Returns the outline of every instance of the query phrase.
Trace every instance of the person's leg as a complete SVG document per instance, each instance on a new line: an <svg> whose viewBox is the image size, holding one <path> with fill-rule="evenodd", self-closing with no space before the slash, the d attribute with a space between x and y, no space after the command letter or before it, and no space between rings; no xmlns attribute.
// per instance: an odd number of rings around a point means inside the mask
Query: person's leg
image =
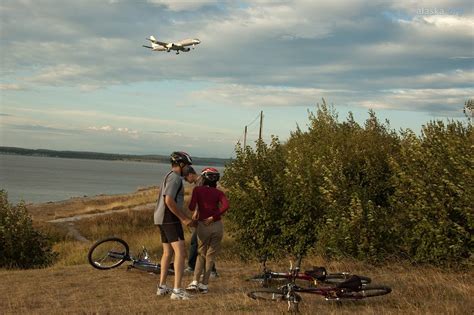
<svg viewBox="0 0 474 315"><path fill-rule="evenodd" d="M223 225L221 221L218 221L213 223L209 226L210 230L209 245L206 255L206 268L203 279L202 283L206 285L208 284L210 275L213 267L214 267L215 261L216 256L220 250L222 238L223 238Z"/></svg>
<svg viewBox="0 0 474 315"><path fill-rule="evenodd" d="M201 274L203 273L205 266L205 253L207 252L208 244L208 236L206 230L206 226L201 222L199 222L196 231L198 242L198 254L195 268L194 272L193 281L199 282L200 280Z"/></svg>
<svg viewBox="0 0 474 315"><path fill-rule="evenodd" d="M173 253L173 251L172 246L168 243L163 243L163 254L161 260L160 281L160 286L166 285L166 281L169 267Z"/></svg>
<svg viewBox="0 0 474 315"><path fill-rule="evenodd" d="M172 242L171 245L175 255L174 262L174 270L175 274L174 283L174 289L178 289L181 288L182 277L183 275L184 270L185 252L185 247L184 240L177 240L179 241Z"/></svg>
<svg viewBox="0 0 474 315"><path fill-rule="evenodd" d="M198 254L198 249L197 232L197 228L195 228L191 238L189 253L188 262L188 267L193 270L195 270L196 263Z"/></svg>

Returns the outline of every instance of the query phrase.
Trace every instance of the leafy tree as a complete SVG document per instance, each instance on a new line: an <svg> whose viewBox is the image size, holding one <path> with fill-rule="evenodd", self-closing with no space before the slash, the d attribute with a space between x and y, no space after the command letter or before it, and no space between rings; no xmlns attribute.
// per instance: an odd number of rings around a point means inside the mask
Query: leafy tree
<svg viewBox="0 0 474 315"><path fill-rule="evenodd" d="M472 118L474 115L474 99L468 99L465 103L464 105L463 112L467 119L470 124L472 120Z"/></svg>
<svg viewBox="0 0 474 315"><path fill-rule="evenodd" d="M473 248L474 216L472 209L474 201L473 177L474 179L474 137L472 131L472 125L465 126L459 122L450 121L446 124L441 121L433 121L423 127L421 139L412 132L407 130L402 136L402 149L397 160L392 161L395 174L393 179L396 190L392 198L392 202L396 210L398 224L397 229L400 233L402 238L401 248L416 262L425 262L437 264L450 264L457 263L471 255Z"/></svg>
<svg viewBox="0 0 474 315"><path fill-rule="evenodd" d="M276 255L287 253L295 255L306 254L310 249L330 257L348 256L363 260L382 261L388 257L403 256L417 262L440 265L461 263L471 257L473 248L474 216L472 210L474 192L472 179L474 174L474 138L470 121L466 124L452 121L446 124L441 121L432 122L423 127L421 137L409 130L392 131L388 122L381 123L373 111L369 111L369 116L364 125L358 125L350 113L346 121L340 122L333 108L323 101L315 113L309 112L308 130L304 131L297 127L286 143L282 144L275 137L270 145L258 141L256 149L236 147L237 157L225 169L224 184L228 191L232 206L230 216L233 232L244 256L265 254ZM471 102L465 106L472 109Z"/></svg>
<svg viewBox="0 0 474 315"><path fill-rule="evenodd" d="M255 151L249 147L243 148L238 145L236 149L236 159L226 166L223 178L223 184L228 190L228 195L233 209L227 214L231 221L231 233L236 237L240 251L243 257L254 256L273 256L278 254L278 250L282 243L280 238L282 225L281 221L285 208L284 194L282 185L285 166L282 147L278 139L274 138L269 146L262 141L257 141Z"/></svg>
<svg viewBox="0 0 474 315"><path fill-rule="evenodd" d="M15 268L25 268L45 267L51 264L56 256L47 237L33 228L32 221L28 213L24 203L13 205L8 202L7 194L4 190L0 190L0 267Z"/></svg>

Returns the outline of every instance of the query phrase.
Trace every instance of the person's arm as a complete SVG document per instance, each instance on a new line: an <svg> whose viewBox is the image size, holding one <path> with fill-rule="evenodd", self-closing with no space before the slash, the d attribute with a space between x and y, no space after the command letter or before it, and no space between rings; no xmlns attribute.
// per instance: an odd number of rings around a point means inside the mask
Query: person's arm
<svg viewBox="0 0 474 315"><path fill-rule="evenodd" d="M188 209L192 212L196 209L197 201L197 187L193 189L191 200L189 204Z"/></svg>
<svg viewBox="0 0 474 315"><path fill-rule="evenodd" d="M197 207L197 191L198 191L197 187L193 189L191 200L188 206L189 211L193 212L192 219L193 221L197 221L199 218L199 212Z"/></svg>
<svg viewBox="0 0 474 315"><path fill-rule="evenodd" d="M221 219L221 216L228 210L229 206L229 202L224 193L220 191L219 197L219 201L220 205L219 210L219 214L213 216L214 221Z"/></svg>
<svg viewBox="0 0 474 315"><path fill-rule="evenodd" d="M175 201L172 196L166 195L165 196L165 202L169 210L178 217L180 221L184 224L188 225L191 221L178 207Z"/></svg>
<svg viewBox="0 0 474 315"><path fill-rule="evenodd" d="M187 225L191 221L186 215L183 210L178 207L175 199L181 189L184 189L181 178L176 176L170 177L174 174L167 178L162 194L164 197L164 202L167 207L182 223Z"/></svg>

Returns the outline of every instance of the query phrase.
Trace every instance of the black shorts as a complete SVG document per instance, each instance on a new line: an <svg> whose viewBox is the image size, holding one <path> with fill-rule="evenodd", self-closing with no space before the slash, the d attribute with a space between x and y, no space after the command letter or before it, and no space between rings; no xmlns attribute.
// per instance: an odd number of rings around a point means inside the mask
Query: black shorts
<svg viewBox="0 0 474 315"><path fill-rule="evenodd" d="M172 243L181 240L185 241L184 240L184 232L182 226L183 225L179 222L176 223L159 225L158 226L160 230L162 243Z"/></svg>

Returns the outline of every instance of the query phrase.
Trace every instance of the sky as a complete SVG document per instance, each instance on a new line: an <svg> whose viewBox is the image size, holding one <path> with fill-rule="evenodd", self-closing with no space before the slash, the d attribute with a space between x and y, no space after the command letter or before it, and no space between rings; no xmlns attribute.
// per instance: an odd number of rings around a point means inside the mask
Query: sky
<svg viewBox="0 0 474 315"><path fill-rule="evenodd" d="M248 144L258 139L258 114L263 111L263 137L267 142L273 134L285 141L298 125L304 129L308 122L308 110L314 111L323 98L335 107L342 122L351 111L358 122L363 123L372 108L381 120L388 119L393 130L409 128L417 132L430 120L463 119L462 107L465 101L474 96L474 10L472 2L467 0L397 1L322 0L318 1L225 1L115 0L105 1L1 0L0 5L0 146L137 154L168 154L179 149L200 157L232 157L236 142L243 142L244 125L249 125ZM150 35L167 42L197 37L202 43L188 53L154 52L142 47Z"/></svg>

